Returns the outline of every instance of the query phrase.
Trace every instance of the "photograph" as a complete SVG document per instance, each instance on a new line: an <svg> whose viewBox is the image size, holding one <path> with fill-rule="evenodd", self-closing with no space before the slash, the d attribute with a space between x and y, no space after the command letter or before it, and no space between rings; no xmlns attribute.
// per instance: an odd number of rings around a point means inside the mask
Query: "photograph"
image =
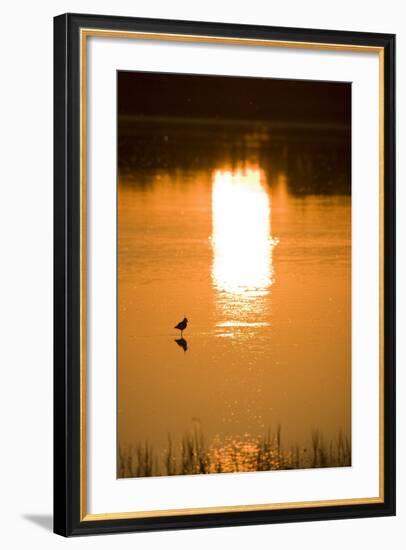
<svg viewBox="0 0 406 550"><path fill-rule="evenodd" d="M406 188L396 170L406 175L405 145L406 109L399 111L397 88L406 89L406 55L406 31L400 1L380 4L342 0L334 5L321 0L266 2L109 1L19 1L4 3L1 42L3 76L1 126L5 137L1 164L1 235L2 391L1 511L3 547L7 550L68 550L66 538L75 550L135 550L247 550L261 545L287 550L397 550L406 536L406 495L402 464L406 462L406 438L399 432L406 422L402 313L406 308L405 278Z"/></svg>
<svg viewBox="0 0 406 550"><path fill-rule="evenodd" d="M218 474L317 468L346 468L352 466L351 401L351 265L352 235L351 210L351 83L325 81L117 70L117 478Z"/></svg>
<svg viewBox="0 0 406 550"><path fill-rule="evenodd" d="M395 515L396 487L395 398L395 34L359 30L260 25L65 12L54 20L54 533L67 536L300 522Z"/></svg>

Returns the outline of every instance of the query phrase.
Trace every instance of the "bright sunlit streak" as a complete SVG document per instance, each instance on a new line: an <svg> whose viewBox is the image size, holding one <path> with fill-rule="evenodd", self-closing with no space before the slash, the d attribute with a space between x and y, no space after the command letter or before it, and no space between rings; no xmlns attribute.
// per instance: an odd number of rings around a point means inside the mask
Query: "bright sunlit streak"
<svg viewBox="0 0 406 550"><path fill-rule="evenodd" d="M263 173L258 167L232 171L226 170L216 170L213 175L212 202L212 234L213 256L212 279L217 290L247 298L258 297L268 293L272 282L272 249L275 243L271 236L271 200L264 186Z"/></svg>

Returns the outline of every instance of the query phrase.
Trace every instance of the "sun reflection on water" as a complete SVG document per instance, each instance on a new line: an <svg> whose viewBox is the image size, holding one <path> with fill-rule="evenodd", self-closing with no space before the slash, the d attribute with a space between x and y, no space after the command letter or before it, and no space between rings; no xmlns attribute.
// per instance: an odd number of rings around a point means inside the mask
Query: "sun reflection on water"
<svg viewBox="0 0 406 550"><path fill-rule="evenodd" d="M258 313L265 296L269 294L273 279L272 250L277 241L271 237L271 199L264 184L265 177L263 172L257 165L231 170L216 170L213 175L212 200L212 241L213 253L212 276L213 285L219 295L218 300L227 319L227 326L242 327L248 324L242 320L246 314ZM259 321L250 314L249 324L255 325Z"/></svg>

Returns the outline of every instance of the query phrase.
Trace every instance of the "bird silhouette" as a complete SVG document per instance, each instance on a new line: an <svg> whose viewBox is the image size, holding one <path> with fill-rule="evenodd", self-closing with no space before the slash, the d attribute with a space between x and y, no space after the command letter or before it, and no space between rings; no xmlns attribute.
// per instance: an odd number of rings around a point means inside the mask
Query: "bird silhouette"
<svg viewBox="0 0 406 550"><path fill-rule="evenodd" d="M183 338L179 338L174 340L178 346L180 346L184 351L185 353L188 349L188 346L187 341Z"/></svg>
<svg viewBox="0 0 406 550"><path fill-rule="evenodd" d="M181 338L183 338L183 332L187 327L188 319L185 317L182 321L177 324L174 328L180 330L181 332Z"/></svg>

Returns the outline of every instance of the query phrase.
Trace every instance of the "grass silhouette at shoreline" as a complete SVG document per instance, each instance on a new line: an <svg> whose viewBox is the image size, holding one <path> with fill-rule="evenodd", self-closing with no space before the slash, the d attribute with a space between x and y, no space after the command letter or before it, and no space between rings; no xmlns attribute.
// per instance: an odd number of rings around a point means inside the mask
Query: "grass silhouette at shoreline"
<svg viewBox="0 0 406 550"><path fill-rule="evenodd" d="M294 445L287 449L282 446L282 431L279 425L275 432L268 431L266 435L253 439L241 437L237 438L215 439L208 446L201 431L197 429L184 435L176 446L169 435L166 450L161 454L157 454L148 442L120 448L118 454L117 478L227 473L334 467L351 467L351 443L340 431L335 439L326 439L319 430L313 430L307 446Z"/></svg>

